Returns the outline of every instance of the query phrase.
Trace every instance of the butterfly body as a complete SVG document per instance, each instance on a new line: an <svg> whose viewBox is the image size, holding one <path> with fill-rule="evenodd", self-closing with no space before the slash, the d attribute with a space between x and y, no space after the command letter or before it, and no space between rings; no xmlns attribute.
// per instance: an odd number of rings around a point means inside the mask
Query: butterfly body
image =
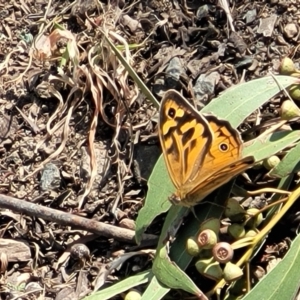
<svg viewBox="0 0 300 300"><path fill-rule="evenodd" d="M159 135L165 161L170 176L173 183L176 188L176 192L170 197L171 203L187 206L191 206L195 205L214 190L245 170L253 164L253 157L242 158L242 142L238 132L232 127L228 121L220 119L213 115L205 115L200 113L190 104L176 90L170 90L165 93L161 103L159 118Z"/></svg>

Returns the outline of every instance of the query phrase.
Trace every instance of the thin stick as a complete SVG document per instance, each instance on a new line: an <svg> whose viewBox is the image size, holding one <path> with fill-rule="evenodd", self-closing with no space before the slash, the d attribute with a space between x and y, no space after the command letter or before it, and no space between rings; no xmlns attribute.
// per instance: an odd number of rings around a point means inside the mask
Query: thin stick
<svg viewBox="0 0 300 300"><path fill-rule="evenodd" d="M12 197L4 195L0 195L0 208L6 208L19 213L32 216L41 218L45 220L52 221L62 225L72 226L81 229L109 238L114 238L120 241L131 243L135 243L135 231L107 224L93 220L88 219L75 215L39 205L22 200ZM145 234L142 237L142 244L148 246L157 244L158 239L157 235Z"/></svg>

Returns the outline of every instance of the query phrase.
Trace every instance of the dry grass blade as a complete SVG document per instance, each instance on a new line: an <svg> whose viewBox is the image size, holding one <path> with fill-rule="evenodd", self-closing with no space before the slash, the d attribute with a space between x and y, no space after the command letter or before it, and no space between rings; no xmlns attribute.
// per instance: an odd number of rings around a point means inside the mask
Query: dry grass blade
<svg viewBox="0 0 300 300"><path fill-rule="evenodd" d="M233 20L229 7L227 0L218 0L218 3L221 8L225 11L227 18L229 24L232 32L235 32L235 29L233 24Z"/></svg>
<svg viewBox="0 0 300 300"><path fill-rule="evenodd" d="M89 193L92 187L92 185L96 177L97 171L97 167L95 159L94 139L95 137L96 129L98 122L99 107L100 103L99 99L103 97L102 92L101 86L97 89L93 82L92 78L90 73L86 72L88 70L84 69L83 68L83 72L85 72L88 84L90 88L93 98L95 106L95 109L92 117L88 138L88 145L90 153L90 164L91 172L84 190L83 194L79 196L79 208L81 208L83 204L83 202L85 198Z"/></svg>

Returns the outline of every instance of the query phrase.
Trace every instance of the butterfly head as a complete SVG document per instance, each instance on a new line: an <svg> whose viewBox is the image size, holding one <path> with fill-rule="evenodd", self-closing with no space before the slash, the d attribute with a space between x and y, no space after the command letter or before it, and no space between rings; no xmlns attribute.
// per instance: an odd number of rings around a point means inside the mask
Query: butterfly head
<svg viewBox="0 0 300 300"><path fill-rule="evenodd" d="M173 194L169 197L169 201L174 205L178 205L181 204L182 201L181 200L179 196L175 193Z"/></svg>

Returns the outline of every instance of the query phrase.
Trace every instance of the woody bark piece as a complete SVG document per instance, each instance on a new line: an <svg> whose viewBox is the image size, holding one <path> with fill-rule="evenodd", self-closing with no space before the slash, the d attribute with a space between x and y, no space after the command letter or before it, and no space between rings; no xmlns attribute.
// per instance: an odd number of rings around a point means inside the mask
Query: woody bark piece
<svg viewBox="0 0 300 300"><path fill-rule="evenodd" d="M31 259L31 255L30 248L27 242L25 241L19 240L15 240L3 238L1 238L0 241L0 246L1 252L6 254L7 256L8 262L14 262L27 261Z"/></svg>

